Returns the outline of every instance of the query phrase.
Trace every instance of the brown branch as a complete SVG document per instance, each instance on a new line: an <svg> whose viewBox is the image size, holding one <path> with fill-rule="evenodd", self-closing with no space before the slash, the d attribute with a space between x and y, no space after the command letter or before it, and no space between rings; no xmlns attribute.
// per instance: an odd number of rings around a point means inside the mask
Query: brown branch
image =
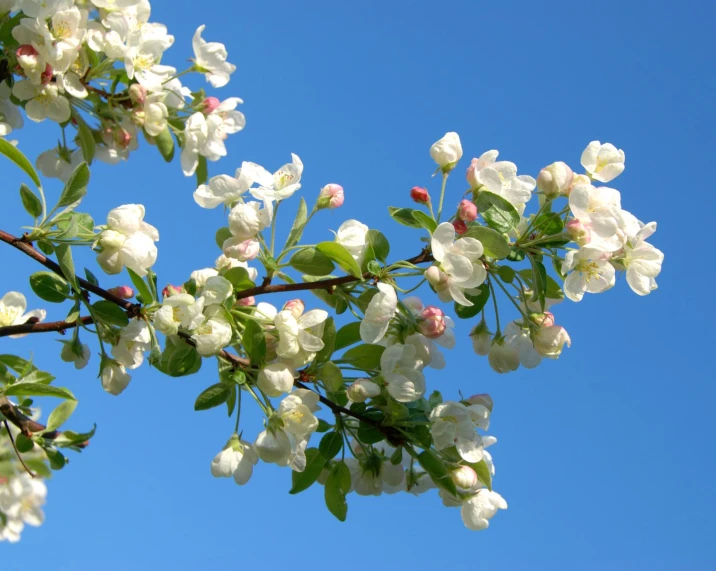
<svg viewBox="0 0 716 571"><path fill-rule="evenodd" d="M59 264L48 258L33 247L31 243L24 238L18 238L4 231L0 230L0 241L7 243L37 261L44 266L64 278L64 276ZM117 305L129 313L132 317L137 315L141 305L123 299L81 278L77 277L79 285L84 289L100 297Z"/></svg>
<svg viewBox="0 0 716 571"><path fill-rule="evenodd" d="M335 287L359 281L362 279L368 279L374 275L369 272L364 272L361 279L351 275L312 282L306 282L291 284L281 284L271 285L265 281L262 285L237 292L235 296L237 300L259 295L271 293L289 292L307 290L315 290L322 289L332 293ZM430 262L434 261L433 257L430 253L427 246L420 254L404 261L408 263L415 264Z"/></svg>
<svg viewBox="0 0 716 571"><path fill-rule="evenodd" d="M80 324L85 325L89 325L94 322L93 318L88 316L78 318L78 320L73 322L64 321L35 323L26 323L24 324L0 327L0 337L15 335L20 335L36 333L57 332L64 334L65 331L79 326Z"/></svg>
<svg viewBox="0 0 716 571"><path fill-rule="evenodd" d="M9 425L7 420L3 420L6 429L12 446L17 457L22 466L25 470L32 478L36 478L36 474L26 465L23 458L16 445L15 440L10 430Z"/></svg>
<svg viewBox="0 0 716 571"><path fill-rule="evenodd" d="M0 396L0 412L7 420L20 429L21 433L29 438L34 434L45 430L45 426L29 418L20 412L16 406L14 405L5 397ZM56 430L43 434L42 437L47 440L53 440L61 436L62 432ZM89 444L89 440L75 445L80 448L86 448Z"/></svg>

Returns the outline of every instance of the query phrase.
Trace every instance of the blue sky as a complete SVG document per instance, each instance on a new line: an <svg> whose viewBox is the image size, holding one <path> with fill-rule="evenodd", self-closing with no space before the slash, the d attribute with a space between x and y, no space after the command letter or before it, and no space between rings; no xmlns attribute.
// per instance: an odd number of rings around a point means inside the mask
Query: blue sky
<svg viewBox="0 0 716 571"><path fill-rule="evenodd" d="M583 569L713 569L715 565L714 413L713 314L710 214L715 204L707 172L713 164L716 72L711 39L716 7L709 2L498 2L248 2L214 1L197 17L194 2L154 0L153 19L167 24L177 40L164 61L179 66L191 53L191 36L197 24L207 23L205 38L225 42L238 70L220 96L242 96L248 128L229 140L229 158L210 166L210 174L231 173L246 159L275 170L297 152L306 164L302 191L309 201L324 183L340 182L348 195L343 209L318 216L306 240L326 239L346 218L357 218L390 236L394 256L412 256L420 246L415 231L392 224L386 206L408 204L407 192L413 185L436 185L427 148L447 131L458 131L468 159L494 147L530 175L557 159L578 168L581 151L590 140L609 141L626 151L626 172L612 184L622 191L624 207L645 221L657 220L660 228L651 241L667 255L658 290L645 299L634 295L622 279L613 290L577 304L563 302L555 312L574 342L559 361L500 377L469 350L468 323L457 325L462 342L449 356L447 370L431 374L428 383L448 397L487 391L496 401L490 433L497 435L495 487L510 503L485 533L467 532L457 511L443 508L436 496L349 497L349 520L341 525L323 508L321 488L290 497L290 472L261 464L246 487L210 477L209 462L233 429L223 411L193 412L195 395L215 381L210 361L197 376L172 380L142 369L119 399L103 393L92 367L78 373L58 360L59 346L51 337L2 342L1 352L34 353L39 364L53 370L82 400L73 422L79 430L97 421L99 431L90 448L50 482L46 525L26 532L19 546L1 546L3 569L198 569L212 566L331 569ZM191 197L193 183L146 146L125 165L95 167L86 207L99 220L114 205L142 201L161 234L157 271L162 282L182 282L194 268L210 266L218 253L212 237L224 214L198 209ZM23 290L36 308L25 277L37 269L17 253L0 249L0 263L18 270L2 275L2 290ZM11 171L4 185L10 204L0 209L0 228L16 231L22 213L14 201L20 179ZM38 137L52 127L31 125L18 135L23 149L33 157L45 148ZM259 416L247 406L243 425L251 436L258 430ZM456 202L464 187L459 173L447 199Z"/></svg>

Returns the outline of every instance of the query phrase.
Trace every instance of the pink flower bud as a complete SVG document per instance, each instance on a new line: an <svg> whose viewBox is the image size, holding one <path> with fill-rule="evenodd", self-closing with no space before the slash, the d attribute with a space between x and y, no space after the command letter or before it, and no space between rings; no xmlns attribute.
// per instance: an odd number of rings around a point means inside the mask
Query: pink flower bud
<svg viewBox="0 0 716 571"><path fill-rule="evenodd" d="M550 327L554 325L555 321L554 316L551 312L546 311L542 314L535 313L530 315L530 319L536 324L541 327Z"/></svg>
<svg viewBox="0 0 716 571"><path fill-rule="evenodd" d="M305 309L305 305L303 301L299 299L294 299L285 303L282 309L289 311L294 318L297 319L302 315Z"/></svg>
<svg viewBox="0 0 716 571"><path fill-rule="evenodd" d="M254 296L250 296L250 297L239 299L236 303L236 305L241 306L252 306L256 305L255 297Z"/></svg>
<svg viewBox="0 0 716 571"><path fill-rule="evenodd" d="M320 192L318 202L319 208L325 208L334 209L343 205L344 201L344 190L342 186L334 183L330 183L323 187Z"/></svg>
<svg viewBox="0 0 716 571"><path fill-rule="evenodd" d="M472 190L477 189L481 184L478 179L479 168L478 170L479 159L473 158L470 165L467 170L466 175L467 180Z"/></svg>
<svg viewBox="0 0 716 571"><path fill-rule="evenodd" d="M459 219L465 222L470 222L474 221L477 217L478 212L476 205L471 201L466 199L461 201L458 210L458 215Z"/></svg>
<svg viewBox="0 0 716 571"><path fill-rule="evenodd" d="M37 50L33 46L29 44L25 44L19 46L16 51L16 55L18 58L22 56L37 56L38 54Z"/></svg>
<svg viewBox="0 0 716 571"><path fill-rule="evenodd" d="M208 115L217 109L221 103L219 99L215 97L207 97L202 104L203 108L203 112Z"/></svg>
<svg viewBox="0 0 716 571"><path fill-rule="evenodd" d="M418 331L426 337L430 339L435 339L443 335L447 326L445 319L445 315L443 311L437 307L433 306L427 306L420 314L420 320L418 326Z"/></svg>
<svg viewBox="0 0 716 571"><path fill-rule="evenodd" d="M461 466L451 472L451 477L456 486L464 490L470 489L478 484L478 478L476 472L468 466Z"/></svg>
<svg viewBox="0 0 716 571"><path fill-rule="evenodd" d="M162 291L163 296L166 298L180 293L184 293L184 288L181 286L176 286L169 283Z"/></svg>
<svg viewBox="0 0 716 571"><path fill-rule="evenodd" d="M567 232L577 244L581 247L591 242L591 234L589 229L577 219L575 219L568 222L565 226Z"/></svg>
<svg viewBox="0 0 716 571"><path fill-rule="evenodd" d="M51 81L53 77L54 73L53 68L47 63L45 69L41 75L41 85L48 85Z"/></svg>
<svg viewBox="0 0 716 571"><path fill-rule="evenodd" d="M492 399L489 394L477 394L468 398L467 401L470 405L479 405L483 406L489 410L492 411L494 404Z"/></svg>
<svg viewBox="0 0 716 571"><path fill-rule="evenodd" d="M415 202L421 204L428 205L431 201L430 196L427 189L420 187L416 186L411 189L410 194L411 199Z"/></svg>
<svg viewBox="0 0 716 571"><path fill-rule="evenodd" d="M124 285L115 287L109 289L108 292L122 299L129 299L134 297L134 293L133 289L128 286Z"/></svg>
<svg viewBox="0 0 716 571"><path fill-rule="evenodd" d="M467 231L467 223L462 220L458 219L454 221L453 220L452 224L455 229L456 233L459 235L465 234Z"/></svg>
<svg viewBox="0 0 716 571"><path fill-rule="evenodd" d="M146 99L147 91L145 87L140 84L136 83L136 84L131 85L128 91L131 101L136 104L141 105L145 103Z"/></svg>

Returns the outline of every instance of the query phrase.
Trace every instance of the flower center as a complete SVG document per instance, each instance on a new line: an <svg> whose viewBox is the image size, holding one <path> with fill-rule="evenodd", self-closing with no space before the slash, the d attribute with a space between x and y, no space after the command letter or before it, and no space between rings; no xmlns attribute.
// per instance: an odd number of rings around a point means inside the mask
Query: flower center
<svg viewBox="0 0 716 571"><path fill-rule="evenodd" d="M20 317L20 312L18 308L4 306L0 306L0 326L9 326L13 324L18 317Z"/></svg>

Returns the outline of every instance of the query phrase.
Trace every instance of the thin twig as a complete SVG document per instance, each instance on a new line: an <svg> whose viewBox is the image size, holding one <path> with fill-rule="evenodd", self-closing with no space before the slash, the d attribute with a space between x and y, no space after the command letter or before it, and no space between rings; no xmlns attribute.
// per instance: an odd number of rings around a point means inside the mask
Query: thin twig
<svg viewBox="0 0 716 571"><path fill-rule="evenodd" d="M29 468L25 463L19 451L18 450L8 424L8 420L3 420L4 424L8 433L10 441L18 459L23 467L32 478L35 478L36 476Z"/></svg>
<svg viewBox="0 0 716 571"><path fill-rule="evenodd" d="M36 333L58 332L64 334L65 331L82 325L90 325L95 322L91 316L79 317L75 322L62 321L37 323L28 323L10 326L0 327L0 337L15 335L22 335Z"/></svg>

